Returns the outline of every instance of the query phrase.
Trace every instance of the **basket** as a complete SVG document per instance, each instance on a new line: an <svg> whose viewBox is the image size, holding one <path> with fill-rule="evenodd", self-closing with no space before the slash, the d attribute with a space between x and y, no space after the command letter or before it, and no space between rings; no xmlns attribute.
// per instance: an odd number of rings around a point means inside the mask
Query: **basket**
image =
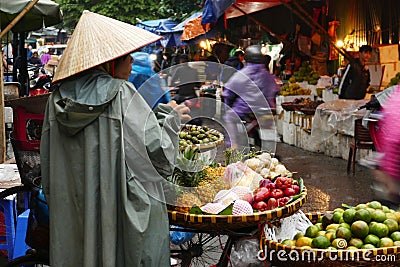
<svg viewBox="0 0 400 267"><path fill-rule="evenodd" d="M281 103L281 107L286 111L294 111L295 107L293 103L291 102L283 102L285 103Z"/></svg>
<svg viewBox="0 0 400 267"><path fill-rule="evenodd" d="M207 150L213 148L214 148L224 143L224 135L220 132L214 129L209 129L208 131L217 136L218 136L218 140L202 144L194 144L190 147L197 148L201 151ZM183 146L181 148L183 149L187 146ZM188 124L184 124L189 126L191 126Z"/></svg>
<svg viewBox="0 0 400 267"><path fill-rule="evenodd" d="M391 247L371 249L345 250L304 249L299 247L287 246L271 240L265 239L264 242L264 250L271 252L266 254L266 259L276 265L284 267L318 267L322 266L335 267L354 267L358 266L373 267L388 267L400 266L400 247ZM307 213L305 214L314 224L324 214L318 212L316 213Z"/></svg>
<svg viewBox="0 0 400 267"><path fill-rule="evenodd" d="M255 213L248 215L205 215L191 214L187 212L183 212L168 210L168 214L170 225L174 225L192 229L203 230L234 230L246 228L255 227L260 224L273 221L282 218L289 216L299 210L306 200L307 196L307 189L304 187L301 197L289 204L275 209L262 212Z"/></svg>
<svg viewBox="0 0 400 267"><path fill-rule="evenodd" d="M300 111L306 115L314 115L316 111L316 109L312 108L301 108Z"/></svg>

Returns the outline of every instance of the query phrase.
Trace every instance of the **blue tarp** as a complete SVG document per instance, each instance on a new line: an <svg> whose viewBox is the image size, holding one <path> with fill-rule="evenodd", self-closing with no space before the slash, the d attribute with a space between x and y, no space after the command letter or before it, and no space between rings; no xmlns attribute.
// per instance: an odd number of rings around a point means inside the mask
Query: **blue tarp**
<svg viewBox="0 0 400 267"><path fill-rule="evenodd" d="M202 24L210 23L214 23L217 22L218 18L220 18L229 7L237 1L235 0L206 0L205 4L204 5L202 15Z"/></svg>
<svg viewBox="0 0 400 267"><path fill-rule="evenodd" d="M151 32L159 35L164 37L158 42L164 47L170 47L183 45L180 39L183 31L174 30L174 27L179 24L171 19L159 19L157 20L142 21L136 24L136 26L144 29Z"/></svg>

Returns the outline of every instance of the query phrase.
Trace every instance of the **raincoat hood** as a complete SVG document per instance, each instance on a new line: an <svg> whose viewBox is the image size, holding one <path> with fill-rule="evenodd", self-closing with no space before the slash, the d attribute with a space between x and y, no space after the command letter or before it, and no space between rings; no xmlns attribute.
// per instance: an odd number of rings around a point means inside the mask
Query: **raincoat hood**
<svg viewBox="0 0 400 267"><path fill-rule="evenodd" d="M82 74L82 79L72 79L63 83L59 88L59 96L54 98L56 110L56 118L62 130L72 137L99 117L101 113L105 110L116 95L117 95L119 86L118 85L124 81L119 79L110 79L109 75L98 70L91 70Z"/></svg>

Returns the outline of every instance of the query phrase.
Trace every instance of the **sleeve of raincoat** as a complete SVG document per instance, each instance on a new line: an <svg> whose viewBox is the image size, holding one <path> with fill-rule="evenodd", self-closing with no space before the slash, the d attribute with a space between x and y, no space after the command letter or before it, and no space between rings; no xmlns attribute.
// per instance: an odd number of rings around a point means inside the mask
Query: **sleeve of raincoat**
<svg viewBox="0 0 400 267"><path fill-rule="evenodd" d="M123 131L124 141L125 159L127 164L134 176L142 182L159 182L172 173L178 147L178 137L177 133L180 125L180 120L178 115L171 107L161 104L157 106L154 113L137 91L127 82L121 86L130 88L127 90L122 90L121 97L122 106L124 113Z"/></svg>

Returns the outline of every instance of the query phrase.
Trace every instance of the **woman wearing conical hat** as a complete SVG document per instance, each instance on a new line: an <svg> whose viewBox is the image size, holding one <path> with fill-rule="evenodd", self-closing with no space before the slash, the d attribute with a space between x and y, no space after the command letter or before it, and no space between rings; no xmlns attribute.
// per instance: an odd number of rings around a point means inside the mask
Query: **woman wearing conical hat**
<svg viewBox="0 0 400 267"><path fill-rule="evenodd" d="M176 133L180 125L179 113L183 119L190 119L185 106L177 106L174 111L170 106L160 104L153 112L131 83L127 81L132 63L131 52L148 44L157 41L160 37L134 26L90 12L84 11L59 64L53 82L57 88L48 99L41 141L42 180L50 212L50 266L111 266L152 266L157 267L170 265L169 250L169 226L163 190L166 176L171 174L176 150L178 146Z"/></svg>

